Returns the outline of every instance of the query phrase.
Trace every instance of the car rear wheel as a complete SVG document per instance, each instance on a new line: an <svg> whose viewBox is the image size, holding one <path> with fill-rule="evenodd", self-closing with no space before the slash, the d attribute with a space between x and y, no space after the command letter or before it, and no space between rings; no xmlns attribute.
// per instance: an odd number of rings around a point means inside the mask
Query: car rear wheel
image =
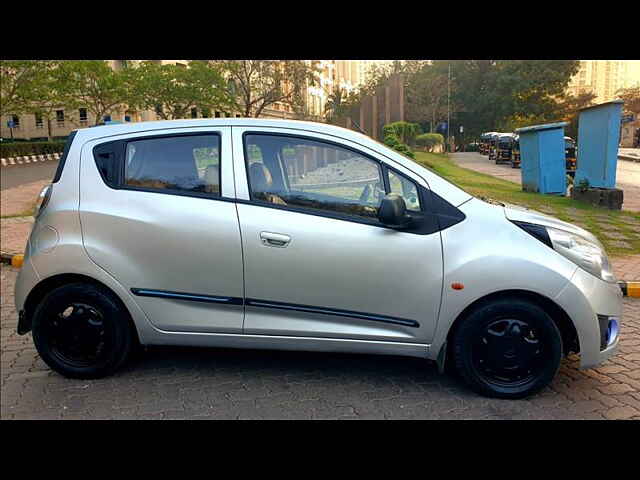
<svg viewBox="0 0 640 480"><path fill-rule="evenodd" d="M538 392L550 383L559 369L562 356L562 342L559 330L547 313L537 305L527 300L515 298L494 301L484 304L465 318L453 336L453 353L456 369L472 389L486 396L510 399L523 398Z"/></svg>
<svg viewBox="0 0 640 480"><path fill-rule="evenodd" d="M127 360L134 344L134 334L128 313L111 292L96 285L78 283L62 286L50 292L41 302L34 311L32 332L36 349L45 363L52 369L66 377L85 379L104 377L114 372Z"/></svg>

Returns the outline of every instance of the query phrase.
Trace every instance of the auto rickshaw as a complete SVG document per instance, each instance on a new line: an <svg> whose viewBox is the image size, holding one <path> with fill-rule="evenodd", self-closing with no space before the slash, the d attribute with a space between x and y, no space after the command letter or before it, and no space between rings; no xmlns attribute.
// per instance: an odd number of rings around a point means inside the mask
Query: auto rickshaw
<svg viewBox="0 0 640 480"><path fill-rule="evenodd" d="M566 168L567 174L574 178L577 166L577 161L576 142L570 137L564 136L565 146L565 150Z"/></svg>
<svg viewBox="0 0 640 480"><path fill-rule="evenodd" d="M488 160L496 160L497 150L498 137L502 134L497 132L493 132L489 134Z"/></svg>
<svg viewBox="0 0 640 480"><path fill-rule="evenodd" d="M485 132L487 133L482 133L480 136L479 153L482 155L487 155L488 153L489 132Z"/></svg>
<svg viewBox="0 0 640 480"><path fill-rule="evenodd" d="M521 168L520 146L519 143L519 135L514 135L512 146L511 165L512 168Z"/></svg>
<svg viewBox="0 0 640 480"><path fill-rule="evenodd" d="M505 163L511 163L513 141L514 135L513 133L508 133L504 134L500 134L497 139L495 160L496 164Z"/></svg>

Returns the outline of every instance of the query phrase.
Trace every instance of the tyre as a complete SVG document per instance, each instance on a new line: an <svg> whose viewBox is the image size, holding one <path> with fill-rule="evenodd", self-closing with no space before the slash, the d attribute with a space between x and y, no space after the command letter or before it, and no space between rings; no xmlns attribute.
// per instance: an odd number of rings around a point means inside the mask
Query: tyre
<svg viewBox="0 0 640 480"><path fill-rule="evenodd" d="M493 301L482 305L465 318L454 333L452 340L453 356L457 372L473 390L485 396L509 399L515 399L527 397L541 390L551 382L559 368L562 356L562 344L561 335L556 325L547 313L537 305L527 300L516 298L508 298Z"/></svg>
<svg viewBox="0 0 640 480"><path fill-rule="evenodd" d="M84 379L100 378L111 374L125 363L134 345L135 335L129 314L112 292L96 285L80 283L61 286L50 292L35 309L33 317L32 328L34 342L39 355L48 366L65 377Z"/></svg>

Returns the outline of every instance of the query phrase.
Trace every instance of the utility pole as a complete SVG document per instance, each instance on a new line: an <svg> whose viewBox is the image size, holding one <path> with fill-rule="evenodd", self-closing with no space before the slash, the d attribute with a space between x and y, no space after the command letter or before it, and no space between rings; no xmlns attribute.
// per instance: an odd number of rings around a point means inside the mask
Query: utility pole
<svg viewBox="0 0 640 480"><path fill-rule="evenodd" d="M448 69L448 86L447 109L447 151L451 150L450 149L450 92L451 70L451 62L449 62Z"/></svg>

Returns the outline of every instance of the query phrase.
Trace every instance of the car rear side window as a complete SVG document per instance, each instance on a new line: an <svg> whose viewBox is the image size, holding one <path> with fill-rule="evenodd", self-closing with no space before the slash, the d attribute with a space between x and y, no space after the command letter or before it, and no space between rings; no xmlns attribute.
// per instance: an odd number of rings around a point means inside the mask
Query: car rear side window
<svg viewBox="0 0 640 480"><path fill-rule="evenodd" d="M208 194L220 197L220 136L216 134L172 136L127 141L125 150L123 186L138 189L163 191L167 193L175 192Z"/></svg>

